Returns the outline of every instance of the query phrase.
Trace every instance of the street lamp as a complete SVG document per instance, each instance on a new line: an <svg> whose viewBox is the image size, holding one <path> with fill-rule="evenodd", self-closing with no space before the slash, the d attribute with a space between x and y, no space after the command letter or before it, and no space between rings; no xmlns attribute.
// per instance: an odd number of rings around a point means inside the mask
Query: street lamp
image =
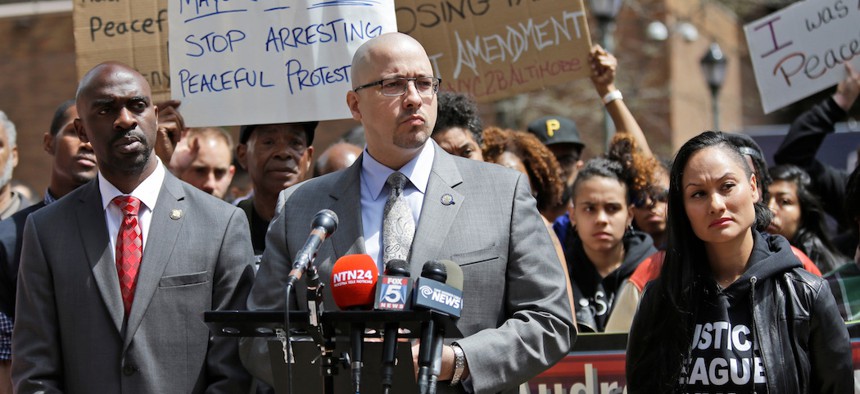
<svg viewBox="0 0 860 394"><path fill-rule="evenodd" d="M601 45L607 52L614 53L614 43L612 39L612 34L615 27L615 20L618 14L622 0L589 0L589 6L592 13L596 18L600 35ZM608 113L604 107L603 127L605 136L605 145L608 150L614 131L614 126L611 121Z"/></svg>
<svg viewBox="0 0 860 394"><path fill-rule="evenodd" d="M718 96L725 79L727 60L720 47L715 41L709 47L707 51L700 61L701 66L707 83L710 89L712 98L712 109L714 130L719 131L719 105Z"/></svg>

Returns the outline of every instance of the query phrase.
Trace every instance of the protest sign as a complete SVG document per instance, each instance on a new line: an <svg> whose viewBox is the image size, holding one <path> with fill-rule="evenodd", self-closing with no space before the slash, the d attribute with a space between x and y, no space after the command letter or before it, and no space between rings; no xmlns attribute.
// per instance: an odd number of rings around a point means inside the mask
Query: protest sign
<svg viewBox="0 0 860 394"><path fill-rule="evenodd" d="M445 89L469 94L481 101L491 101L585 77L590 74L588 59L591 42L582 0L397 0L396 16L399 31L412 35L423 44Z"/></svg>
<svg viewBox="0 0 860 394"><path fill-rule="evenodd" d="M171 85L173 97L182 101L182 112L188 126L260 124L349 118L351 115L346 104L346 92L352 87L350 68L353 53L364 42L383 33L396 31L393 0L301 0L297 1L217 0L169 0Z"/></svg>
<svg viewBox="0 0 860 394"><path fill-rule="evenodd" d="M151 86L154 100L159 101L169 98L170 81L167 50L168 28L167 0L74 0L73 18L76 49L76 63L79 78L96 65L105 61L112 60L125 63L135 68L147 79Z"/></svg>
<svg viewBox="0 0 860 394"><path fill-rule="evenodd" d="M844 63L849 62L860 70L860 23L860 2L856 0L821 0L798 2L784 9L744 26L756 79L765 113L771 112L836 84L845 76Z"/></svg>

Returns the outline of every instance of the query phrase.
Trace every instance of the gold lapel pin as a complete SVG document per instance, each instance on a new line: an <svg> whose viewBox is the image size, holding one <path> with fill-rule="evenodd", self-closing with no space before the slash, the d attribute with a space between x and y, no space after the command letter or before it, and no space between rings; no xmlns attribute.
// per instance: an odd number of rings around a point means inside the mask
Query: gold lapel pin
<svg viewBox="0 0 860 394"><path fill-rule="evenodd" d="M174 220L177 220L181 218L182 216L182 210L180 209L173 209L170 214L170 218Z"/></svg>
<svg viewBox="0 0 860 394"><path fill-rule="evenodd" d="M450 194L443 194L441 198L441 203L446 206L454 205L455 204L453 196Z"/></svg>

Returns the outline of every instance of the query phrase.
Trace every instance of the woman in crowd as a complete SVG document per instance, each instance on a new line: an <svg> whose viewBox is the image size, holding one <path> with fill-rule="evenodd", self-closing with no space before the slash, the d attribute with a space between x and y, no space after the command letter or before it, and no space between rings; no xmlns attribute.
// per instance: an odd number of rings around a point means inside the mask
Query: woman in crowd
<svg viewBox="0 0 860 394"><path fill-rule="evenodd" d="M676 157L670 175L668 245L660 277L648 285L633 323L628 341L626 373L629 392L745 392L802 393L813 392L844 393L853 391L853 368L847 330L839 315L832 295L824 280L805 271L783 237L766 235L755 230L756 222L769 220L769 209L755 202L758 198L756 178L736 146L721 133L705 132L684 143Z"/></svg>
<svg viewBox="0 0 860 394"><path fill-rule="evenodd" d="M654 160L655 167L650 181L643 189L638 191L635 195L633 201L634 227L643 231L650 235L654 243L655 247L659 250L664 250L667 239L666 228L666 222L667 204L669 180L669 166L657 160Z"/></svg>
<svg viewBox="0 0 860 394"><path fill-rule="evenodd" d="M537 202L537 208L540 213L565 273L565 280L570 304L572 309L574 304L574 294L568 273L564 254L560 243L551 226L552 208L558 205L561 198L563 183L560 177L559 165L553 154L535 136L525 132L489 127L483 131L483 156L487 162L494 163L516 170L528 176L531 190Z"/></svg>
<svg viewBox="0 0 860 394"><path fill-rule="evenodd" d="M635 151L635 144L630 136L618 134L610 149L609 158L590 159L580 171L573 185L573 206L570 213L571 222L575 230L567 235L565 251L576 300L576 316L580 332L603 332L607 321L614 312L614 302L620 286L634 271L641 261L656 252L651 239L647 234L632 228L631 190L646 184L649 169L642 160L621 153Z"/></svg>
<svg viewBox="0 0 860 394"><path fill-rule="evenodd" d="M546 221L550 221L559 215L554 211L560 204L563 185L560 175L559 164L550 150L543 145L535 136L525 132L489 127L483 131L483 155L486 161L502 165L519 171L529 176L532 193L537 201L537 208Z"/></svg>
<svg viewBox="0 0 860 394"><path fill-rule="evenodd" d="M816 265L822 272L827 273L848 262L847 258L839 253L832 244L825 230L824 212L819 199L810 189L811 179L805 171L794 165L779 165L768 169L772 180L770 187L769 207L774 215L768 230L771 234L778 234L784 236L791 244L804 252Z"/></svg>

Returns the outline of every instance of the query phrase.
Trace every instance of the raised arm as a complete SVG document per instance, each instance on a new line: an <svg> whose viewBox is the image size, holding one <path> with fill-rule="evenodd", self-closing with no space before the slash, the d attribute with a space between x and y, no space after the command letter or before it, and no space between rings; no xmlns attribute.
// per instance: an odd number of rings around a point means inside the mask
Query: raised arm
<svg viewBox="0 0 860 394"><path fill-rule="evenodd" d="M614 83L617 69L617 59L611 54L598 45L593 45L591 52L590 60L591 66L591 80L599 96L612 119L618 133L629 133L633 137L645 156L654 157L643 131L629 110Z"/></svg>
<svg viewBox="0 0 860 394"><path fill-rule="evenodd" d="M794 164L804 169L811 176L814 191L821 197L826 212L837 218L841 217L843 199L847 177L847 172L827 165L815 159L817 153L826 136L835 131L835 123L845 117L847 112L860 94L860 75L846 62L846 76L839 84L834 94L801 115L793 122L784 140L774 155L775 164Z"/></svg>

